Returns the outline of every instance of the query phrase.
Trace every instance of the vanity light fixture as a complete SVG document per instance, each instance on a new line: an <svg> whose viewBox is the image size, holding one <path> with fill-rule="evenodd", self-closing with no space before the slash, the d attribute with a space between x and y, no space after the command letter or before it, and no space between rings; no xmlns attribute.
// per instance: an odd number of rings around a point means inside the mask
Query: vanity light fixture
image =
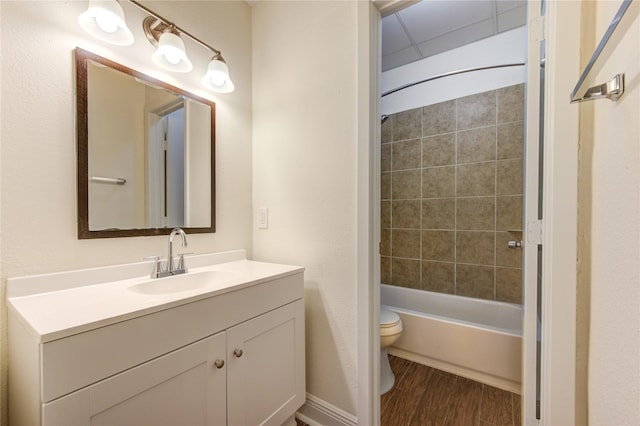
<svg viewBox="0 0 640 426"><path fill-rule="evenodd" d="M143 30L147 38L156 49L152 56L153 62L164 69L176 72L188 72L193 69L193 65L187 56L185 46L181 36L185 36L214 53L208 65L207 71L202 80L202 84L209 90L221 93L231 93L235 87L229 76L229 69L219 50L212 47L171 22L152 11L135 0L128 0L128 2L150 15L143 20ZM89 0L89 8L80 16L79 21L83 29L101 40L118 45L127 45L133 43L133 36L131 32L126 26L122 9L117 0ZM114 37L114 33L118 33L118 38ZM119 35L120 31L125 35Z"/></svg>

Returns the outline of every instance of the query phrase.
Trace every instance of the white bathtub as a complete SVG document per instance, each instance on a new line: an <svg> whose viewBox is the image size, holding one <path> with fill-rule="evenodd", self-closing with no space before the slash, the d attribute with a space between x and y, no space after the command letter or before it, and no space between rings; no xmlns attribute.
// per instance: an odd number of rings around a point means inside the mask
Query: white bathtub
<svg viewBox="0 0 640 426"><path fill-rule="evenodd" d="M516 393L521 393L521 356L522 310L521 305L483 300L381 284L381 304L400 315L403 323L403 333L394 346L388 349L388 353L416 362Z"/></svg>

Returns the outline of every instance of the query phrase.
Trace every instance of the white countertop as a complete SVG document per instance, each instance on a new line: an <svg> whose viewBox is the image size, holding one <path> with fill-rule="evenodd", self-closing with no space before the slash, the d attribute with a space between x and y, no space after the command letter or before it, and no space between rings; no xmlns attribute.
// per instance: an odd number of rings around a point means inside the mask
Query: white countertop
<svg viewBox="0 0 640 426"><path fill-rule="evenodd" d="M148 275L119 280L12 297L8 297L9 316L14 315L25 324L39 341L43 343L180 305L230 292L303 271L303 267L257 262L244 259L235 261L191 268L187 274L163 278L151 279ZM163 292L166 287L172 287L173 291Z"/></svg>

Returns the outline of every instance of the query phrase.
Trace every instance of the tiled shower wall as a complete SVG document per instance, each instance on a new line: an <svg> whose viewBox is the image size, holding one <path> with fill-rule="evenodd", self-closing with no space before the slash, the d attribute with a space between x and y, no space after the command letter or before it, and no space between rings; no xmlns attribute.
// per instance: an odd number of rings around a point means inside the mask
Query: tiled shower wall
<svg viewBox="0 0 640 426"><path fill-rule="evenodd" d="M524 85L521 84L394 114L382 124L381 278L383 283L485 299L521 303L521 249L508 249L508 240L522 240L522 195L524 121Z"/></svg>

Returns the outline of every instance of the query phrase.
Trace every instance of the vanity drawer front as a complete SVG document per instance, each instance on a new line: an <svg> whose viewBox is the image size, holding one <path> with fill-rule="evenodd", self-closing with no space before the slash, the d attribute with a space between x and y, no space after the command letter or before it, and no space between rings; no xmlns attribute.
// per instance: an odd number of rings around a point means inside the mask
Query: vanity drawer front
<svg viewBox="0 0 640 426"><path fill-rule="evenodd" d="M303 274L299 273L249 287L157 312L46 343L42 345L42 402L48 402L79 389L206 337L246 320L301 298L303 294Z"/></svg>

